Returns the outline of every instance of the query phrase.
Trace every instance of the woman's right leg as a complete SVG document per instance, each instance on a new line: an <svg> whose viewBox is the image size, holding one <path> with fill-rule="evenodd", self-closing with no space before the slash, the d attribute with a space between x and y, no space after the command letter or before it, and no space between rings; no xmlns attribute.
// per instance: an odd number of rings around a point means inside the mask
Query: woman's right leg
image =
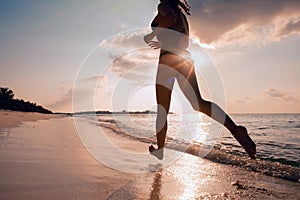
<svg viewBox="0 0 300 200"><path fill-rule="evenodd" d="M157 110L156 127L157 145L159 150L165 146L165 142L168 125L167 116L169 111L171 96L171 90L161 85L157 84L156 84L157 104Z"/></svg>
<svg viewBox="0 0 300 200"><path fill-rule="evenodd" d="M173 87L175 79L174 77L177 72L173 69L167 66L167 61L172 59L167 58L171 56L166 55L166 56L161 57L160 62L157 73L156 80L156 91L157 109L156 130L157 141L158 149L160 149L164 147L165 146L165 142L168 124L167 120L167 116L169 111L172 92Z"/></svg>
<svg viewBox="0 0 300 200"><path fill-rule="evenodd" d="M159 159L163 159L163 147L165 146L165 142L168 125L167 116L169 111L172 92L172 90L174 83L174 77L169 76L170 74L166 72L170 71L168 67L165 67L160 65L158 68L156 83L156 91L157 109L156 128L157 146L157 150L152 144L149 148L150 153Z"/></svg>

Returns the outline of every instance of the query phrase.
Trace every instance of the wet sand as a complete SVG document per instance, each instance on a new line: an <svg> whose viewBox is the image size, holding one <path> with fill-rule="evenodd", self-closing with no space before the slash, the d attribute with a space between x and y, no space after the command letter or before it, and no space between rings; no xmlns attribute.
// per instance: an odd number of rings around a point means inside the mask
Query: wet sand
<svg viewBox="0 0 300 200"><path fill-rule="evenodd" d="M300 184L251 172L245 169L217 163L191 155L182 153L179 159L164 168L154 168L152 172L144 173L128 173L109 168L94 158L83 145L78 135L72 117L52 118L40 121L24 122L17 127L7 127L11 118L15 121L22 121L21 116L8 113L5 119L0 121L0 168L0 193L1 199L198 199L280 199L284 198L291 199L299 199ZM108 129L104 129L107 137L119 148L130 151L147 152L148 144L128 139L115 134ZM239 181L236 185L232 183Z"/></svg>

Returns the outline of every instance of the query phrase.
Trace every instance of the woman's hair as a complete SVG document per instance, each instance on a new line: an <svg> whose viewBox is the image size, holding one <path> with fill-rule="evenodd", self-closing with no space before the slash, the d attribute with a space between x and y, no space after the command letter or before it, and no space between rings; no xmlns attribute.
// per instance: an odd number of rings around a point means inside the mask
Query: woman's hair
<svg viewBox="0 0 300 200"><path fill-rule="evenodd" d="M190 8L191 8L187 1L188 0L166 0L166 3L172 6L172 7L176 7L180 6L185 12L186 14L190 15Z"/></svg>

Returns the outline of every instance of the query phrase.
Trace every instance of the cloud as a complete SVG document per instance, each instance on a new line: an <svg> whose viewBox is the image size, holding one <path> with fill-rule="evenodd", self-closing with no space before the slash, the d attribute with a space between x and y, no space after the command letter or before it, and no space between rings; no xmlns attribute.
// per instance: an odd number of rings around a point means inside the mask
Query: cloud
<svg viewBox="0 0 300 200"><path fill-rule="evenodd" d="M107 40L106 40L99 44L101 46L110 49L110 50L118 48L132 49L135 48L145 48L148 46L144 43L143 36L150 32L150 30L146 29L137 29L137 30L131 33L126 33L128 32L116 34L115 36Z"/></svg>
<svg viewBox="0 0 300 200"><path fill-rule="evenodd" d="M243 99L239 99L235 101L235 103L240 104L244 104L252 100L251 99L250 97L244 97Z"/></svg>
<svg viewBox="0 0 300 200"><path fill-rule="evenodd" d="M300 33L300 18L297 20L299 21L293 20L286 24L283 28L278 31L277 36L278 37L282 37L291 33Z"/></svg>
<svg viewBox="0 0 300 200"><path fill-rule="evenodd" d="M99 74L101 75L96 74L94 75L92 75L88 77L82 79L83 82L94 82L103 81L107 80L107 76L103 75Z"/></svg>
<svg viewBox="0 0 300 200"><path fill-rule="evenodd" d="M54 109L57 110L63 109L64 110L70 110L68 109L63 108L66 107L71 108L72 100L73 88L66 88L62 86L63 87L59 87L59 90L64 91L64 93L60 98L60 99L53 103L48 106L52 108Z"/></svg>
<svg viewBox="0 0 300 200"><path fill-rule="evenodd" d="M289 101L297 103L300 101L299 95L294 95L296 96L289 95L291 96L285 96L284 99L285 101Z"/></svg>
<svg viewBox="0 0 300 200"><path fill-rule="evenodd" d="M113 62L112 63L111 70L118 73L121 77L122 76L129 71L137 67L138 66L144 65L147 63L158 60L157 59L157 55L156 57L153 53L152 55L152 51L139 51L135 52L130 52L121 56L116 57L112 57Z"/></svg>
<svg viewBox="0 0 300 200"><path fill-rule="evenodd" d="M82 86L75 89L75 91L73 87L65 88L67 87L59 87L60 93L63 93L62 94L58 100L48 106L53 109L60 112L69 112L73 110L73 106L75 105L75 111L90 110L93 108L91 102L93 102L93 99L95 95L95 90L92 88L84 86Z"/></svg>
<svg viewBox="0 0 300 200"><path fill-rule="evenodd" d="M155 54L153 50L149 49L149 50L138 51L134 52L130 52L121 56L117 57L112 57L113 62L109 69L111 71L115 73L120 77L139 83L143 83L151 78L152 80L153 69L154 71L156 64L157 66L157 61L158 55Z"/></svg>
<svg viewBox="0 0 300 200"><path fill-rule="evenodd" d="M109 67L109 71L110 71L125 79L133 81L137 83L143 83L151 77L152 79L153 70L154 66L157 66L158 55L159 51L157 49L156 51L147 46L143 40L144 35L151 31L148 29L138 29L133 32L128 32L120 33L98 45L104 47L107 52L112 64ZM84 80L88 81L92 81L97 77L90 77ZM147 65L153 65L153 67L144 67Z"/></svg>
<svg viewBox="0 0 300 200"><path fill-rule="evenodd" d="M280 22L285 21L289 21L299 16L300 10L300 1L290 0L281 1L281 0L223 0L191 0L192 10L192 15L190 18L191 26L193 34L200 38L201 41L209 44L219 42L230 42L239 41L253 37L262 37L266 35L270 35L274 37L274 33L277 29L276 25ZM298 22L295 24L290 24L281 32L281 36L291 33L290 29L298 28Z"/></svg>
<svg viewBox="0 0 300 200"><path fill-rule="evenodd" d="M116 73L120 76L122 76L128 72L129 71L135 68L135 67L140 65L144 63L143 62L142 60L136 60L129 57L131 56L124 55L126 56L119 57L113 60L113 62L111 66L110 70Z"/></svg>
<svg viewBox="0 0 300 200"><path fill-rule="evenodd" d="M228 110L233 113L282 113L289 112L291 113L300 112L300 106L299 108L300 98L300 94L298 91L282 90L275 88L267 88L260 93L255 95L238 99L237 100L229 99L228 104Z"/></svg>
<svg viewBox="0 0 300 200"><path fill-rule="evenodd" d="M92 75L85 78L81 79L82 82L87 83L91 85L96 85L97 83L97 88L100 89L104 87L107 83L108 78L107 75L105 75L99 74L101 75L96 74L94 75Z"/></svg>
<svg viewBox="0 0 300 200"><path fill-rule="evenodd" d="M280 100L291 102L299 102L300 100L300 95L294 92L287 91L283 91L273 88L269 88L262 92L264 96L268 97L268 98Z"/></svg>
<svg viewBox="0 0 300 200"><path fill-rule="evenodd" d="M125 29L127 26L124 22L120 27L121 29Z"/></svg>
<svg viewBox="0 0 300 200"><path fill-rule="evenodd" d="M286 96L283 94L284 93L278 90L273 88L270 88L268 89L264 91L263 90L263 94L269 97L274 98L280 98Z"/></svg>
<svg viewBox="0 0 300 200"><path fill-rule="evenodd" d="M90 82L98 81L101 77L101 75L93 75L82 79L83 82L89 82L92 81Z"/></svg>

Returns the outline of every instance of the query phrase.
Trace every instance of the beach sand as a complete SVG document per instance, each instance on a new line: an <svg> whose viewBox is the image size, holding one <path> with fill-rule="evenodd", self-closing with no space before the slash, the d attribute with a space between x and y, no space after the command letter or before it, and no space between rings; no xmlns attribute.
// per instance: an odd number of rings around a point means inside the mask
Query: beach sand
<svg viewBox="0 0 300 200"><path fill-rule="evenodd" d="M21 125L22 122L30 121L45 120L52 118L57 118L62 116L57 115L53 115L38 113L30 112L26 112L10 111L0 110L0 129L9 128L15 127Z"/></svg>
<svg viewBox="0 0 300 200"><path fill-rule="evenodd" d="M0 111L0 117L0 199L86 199L218 199L299 199L300 184L264 175L234 166L221 164L183 153L178 160L163 168L155 168L152 172L144 173L127 173L110 168L95 159L84 147L79 137L72 117L57 117L24 113ZM108 138L121 149L133 152L147 152L148 144L126 138L116 134L110 130L103 128ZM239 181L236 185L232 183Z"/></svg>

